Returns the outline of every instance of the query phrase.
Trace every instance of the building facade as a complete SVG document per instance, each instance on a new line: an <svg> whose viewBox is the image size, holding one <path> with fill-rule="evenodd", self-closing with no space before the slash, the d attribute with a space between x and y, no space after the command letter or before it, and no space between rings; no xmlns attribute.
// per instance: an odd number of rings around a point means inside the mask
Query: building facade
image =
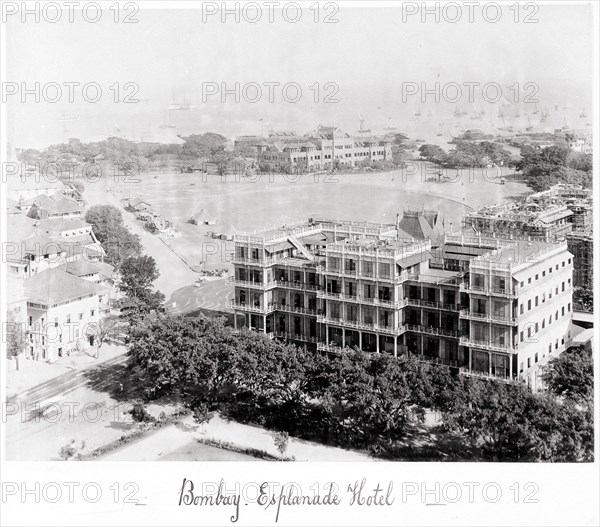
<svg viewBox="0 0 600 527"><path fill-rule="evenodd" d="M391 142L385 139L377 138L355 138L344 132L334 127L321 127L294 142L260 142L257 146L257 159L260 167L268 167L273 171L284 171L290 169L315 170L323 170L330 169L335 165L354 167L392 160Z"/></svg>
<svg viewBox="0 0 600 527"><path fill-rule="evenodd" d="M100 315L99 294L103 293L103 288L89 281L69 274L60 269L49 269L24 280L25 295L27 299L27 325L28 341L27 358L51 362L74 351L93 347Z"/></svg>
<svg viewBox="0 0 600 527"><path fill-rule="evenodd" d="M549 358L562 352L568 342L572 308L572 259L565 242L554 244L501 240L477 236L444 236L442 240L420 240L401 237L402 230L393 225L327 220L310 220L305 224L272 230L259 234L235 237L234 274L229 281L235 288L231 306L237 316L242 314L244 326L318 351L335 353L347 348L391 354L412 353L422 360L448 365L465 374L509 380L524 379L536 389L541 387L540 371Z"/></svg>

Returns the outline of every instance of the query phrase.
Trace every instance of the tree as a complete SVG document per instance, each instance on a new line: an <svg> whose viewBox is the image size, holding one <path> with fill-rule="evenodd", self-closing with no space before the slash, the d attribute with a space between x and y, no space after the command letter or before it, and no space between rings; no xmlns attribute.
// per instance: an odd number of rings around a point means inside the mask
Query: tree
<svg viewBox="0 0 600 527"><path fill-rule="evenodd" d="M279 431L277 432L272 432L271 435L275 446L279 452L283 461L284 456L289 444L289 434L286 432Z"/></svg>
<svg viewBox="0 0 600 527"><path fill-rule="evenodd" d="M590 281L582 286L575 286L573 293L573 302L576 307L576 309L591 312L593 312L594 302L593 284Z"/></svg>
<svg viewBox="0 0 600 527"><path fill-rule="evenodd" d="M127 318L132 322L152 312L159 313L164 311L163 303L165 298L161 292L152 290L153 282L160 276L154 258L150 256L145 255L134 257L129 257L122 262L120 270L120 280L118 286L119 290L126 296L120 300L119 304L121 315Z"/></svg>
<svg viewBox="0 0 600 527"><path fill-rule="evenodd" d="M545 190L558 183L564 183L580 185L590 189L592 184L592 171L591 156L575 153L567 146L555 145L544 148L535 148L529 145L521 148L521 159L517 164L517 169L523 173L528 185L535 191Z"/></svg>
<svg viewBox="0 0 600 527"><path fill-rule="evenodd" d="M94 323L92 328L90 328L95 340L97 352L96 354L96 358L100 357L99 356L99 351L101 347L118 328L118 323L116 319L112 318L100 318L98 322Z"/></svg>
<svg viewBox="0 0 600 527"><path fill-rule="evenodd" d="M118 267L124 259L131 257L140 255L142 247L138 236L131 233L124 224L122 215L119 209L111 205L98 205L90 207L86 213L85 220L92 225L94 234L103 247L110 263Z"/></svg>
<svg viewBox="0 0 600 527"><path fill-rule="evenodd" d="M447 154L440 146L431 144L424 144L419 148L420 156L426 160L432 163L439 164L443 164L446 160Z"/></svg>
<svg viewBox="0 0 600 527"><path fill-rule="evenodd" d="M579 402L593 399L594 379L592 352L582 349L576 348L564 352L557 357L551 359L544 374L544 381L551 392L558 396L565 397L574 401Z"/></svg>
<svg viewBox="0 0 600 527"><path fill-rule="evenodd" d="M19 357L27 349L27 332L25 327L25 323L19 323L16 319L14 313L10 312L7 317L6 332L7 358L15 358L16 369L19 370Z"/></svg>

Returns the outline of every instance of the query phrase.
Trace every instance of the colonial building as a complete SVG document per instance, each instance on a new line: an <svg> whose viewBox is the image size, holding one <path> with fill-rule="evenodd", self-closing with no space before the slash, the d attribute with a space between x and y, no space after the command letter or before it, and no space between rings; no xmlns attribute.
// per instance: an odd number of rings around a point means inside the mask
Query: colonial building
<svg viewBox="0 0 600 527"><path fill-rule="evenodd" d="M233 311L243 315L244 325L275 338L280 338L321 351L335 353L349 347L367 352L412 353L424 360L445 364L465 374L508 380L525 379L536 389L541 386L541 368L550 358L562 352L568 342L572 308L572 257L564 242L556 244L504 240L475 236L447 236L435 241L404 238L399 225L391 225L329 220L310 220L306 223L247 236L235 236L234 276L229 280L234 286Z"/></svg>
<svg viewBox="0 0 600 527"><path fill-rule="evenodd" d="M392 160L391 142L386 139L367 137L355 138L335 127L320 127L294 142L263 141L257 144L259 166L267 166L274 171L284 171L290 169L317 170L332 168L336 164L351 167Z"/></svg>
<svg viewBox="0 0 600 527"><path fill-rule="evenodd" d="M62 265L67 262L80 260L93 261L101 260L105 254L104 250L94 235L91 225L78 218L68 219L56 219L36 220L23 215L10 215L7 219L7 242L4 249L9 273L14 275L29 276L41 271Z"/></svg>
<svg viewBox="0 0 600 527"><path fill-rule="evenodd" d="M99 296L103 288L89 281L69 274L60 269L49 269L24 280L25 295L27 300L28 357L37 360L53 361L73 351L93 347L100 314Z"/></svg>

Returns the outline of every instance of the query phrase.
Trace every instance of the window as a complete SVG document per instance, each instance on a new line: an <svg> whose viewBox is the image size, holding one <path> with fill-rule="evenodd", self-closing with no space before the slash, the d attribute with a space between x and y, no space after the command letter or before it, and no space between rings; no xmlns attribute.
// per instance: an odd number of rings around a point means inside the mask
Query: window
<svg viewBox="0 0 600 527"><path fill-rule="evenodd" d="M528 327L527 330L527 334L528 338L531 337L531 327Z"/></svg>
<svg viewBox="0 0 600 527"><path fill-rule="evenodd" d="M535 324L535 333L539 332L539 324L537 321Z"/></svg>
<svg viewBox="0 0 600 527"><path fill-rule="evenodd" d="M530 276L528 279L528 284L531 284L532 280L532 279Z"/></svg>
<svg viewBox="0 0 600 527"><path fill-rule="evenodd" d="M535 276L535 280L538 280L539 278L539 274L536 274Z"/></svg>
<svg viewBox="0 0 600 527"><path fill-rule="evenodd" d="M545 277L546 276L546 272L545 269L542 273L542 277Z"/></svg>
<svg viewBox="0 0 600 527"><path fill-rule="evenodd" d="M93 309L91 310L90 311L90 316L93 317L94 317L95 313L95 310Z"/></svg>
<svg viewBox="0 0 600 527"><path fill-rule="evenodd" d="M556 339L555 344L555 349L558 349L558 339Z"/></svg>
<svg viewBox="0 0 600 527"><path fill-rule="evenodd" d="M545 303L546 295L547 294L543 293L542 298L542 303Z"/></svg>
<svg viewBox="0 0 600 527"><path fill-rule="evenodd" d="M565 290L565 283L563 280L562 285L562 292L566 291Z"/></svg>
<svg viewBox="0 0 600 527"><path fill-rule="evenodd" d="M558 318L558 311L556 311L555 314L555 320L559 319Z"/></svg>
<svg viewBox="0 0 600 527"><path fill-rule="evenodd" d="M520 285L521 289L524 285L524 283L522 280L519 285Z"/></svg>
<svg viewBox="0 0 600 527"><path fill-rule="evenodd" d="M559 266L557 263L556 265L556 270L560 269L559 268Z"/></svg>
<svg viewBox="0 0 600 527"><path fill-rule="evenodd" d="M83 320L83 313L79 313L78 316L79 320Z"/></svg>
<svg viewBox="0 0 600 527"><path fill-rule="evenodd" d="M538 307L539 303L539 298L537 295L535 298L535 307Z"/></svg>
<svg viewBox="0 0 600 527"><path fill-rule="evenodd" d="M531 310L532 307L531 300L530 298L528 301L528 311Z"/></svg>
<svg viewBox="0 0 600 527"><path fill-rule="evenodd" d="M543 319L542 322L542 329L546 328L545 327L545 319Z"/></svg>
<svg viewBox="0 0 600 527"><path fill-rule="evenodd" d="M520 304L520 314L523 314L524 312L524 305L522 304Z"/></svg>
<svg viewBox="0 0 600 527"><path fill-rule="evenodd" d="M568 303L567 307L567 311L570 312L571 310L571 303Z"/></svg>
<svg viewBox="0 0 600 527"><path fill-rule="evenodd" d="M538 354L536 351L535 356L535 363L539 362L538 361Z"/></svg>
<svg viewBox="0 0 600 527"><path fill-rule="evenodd" d="M552 269L550 266L549 271L549 273L552 273Z"/></svg>
<svg viewBox="0 0 600 527"><path fill-rule="evenodd" d="M531 366L531 358L528 358L527 361L527 367L530 368Z"/></svg>
<svg viewBox="0 0 600 527"><path fill-rule="evenodd" d="M552 352L552 346L553 345L549 344L548 353L551 354Z"/></svg>
<svg viewBox="0 0 600 527"><path fill-rule="evenodd" d="M565 341L564 337L562 337L561 340L561 344L564 345Z"/></svg>
<svg viewBox="0 0 600 527"><path fill-rule="evenodd" d="M565 308L566 307L562 306L561 311L561 315L564 316L565 314Z"/></svg>
<svg viewBox="0 0 600 527"><path fill-rule="evenodd" d="M564 260L562 263L562 267L565 267L566 263Z"/></svg>
<svg viewBox="0 0 600 527"><path fill-rule="evenodd" d="M571 264L571 258L569 258L568 261L569 264Z"/></svg>
<svg viewBox="0 0 600 527"><path fill-rule="evenodd" d="M522 361L520 364L520 373L522 373L524 369L524 364Z"/></svg>
<svg viewBox="0 0 600 527"><path fill-rule="evenodd" d="M29 326L32 326L33 322L33 320L32 316L29 316Z"/></svg>

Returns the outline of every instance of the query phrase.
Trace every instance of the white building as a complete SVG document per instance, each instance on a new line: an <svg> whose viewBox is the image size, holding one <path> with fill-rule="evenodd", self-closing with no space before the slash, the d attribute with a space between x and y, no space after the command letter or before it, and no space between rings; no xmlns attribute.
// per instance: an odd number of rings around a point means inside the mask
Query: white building
<svg viewBox="0 0 600 527"><path fill-rule="evenodd" d="M99 295L104 288L86 280L69 274L60 269L49 269L24 280L24 291L27 301L28 357L37 360L53 361L73 351L90 348L95 345L94 336L100 317Z"/></svg>

